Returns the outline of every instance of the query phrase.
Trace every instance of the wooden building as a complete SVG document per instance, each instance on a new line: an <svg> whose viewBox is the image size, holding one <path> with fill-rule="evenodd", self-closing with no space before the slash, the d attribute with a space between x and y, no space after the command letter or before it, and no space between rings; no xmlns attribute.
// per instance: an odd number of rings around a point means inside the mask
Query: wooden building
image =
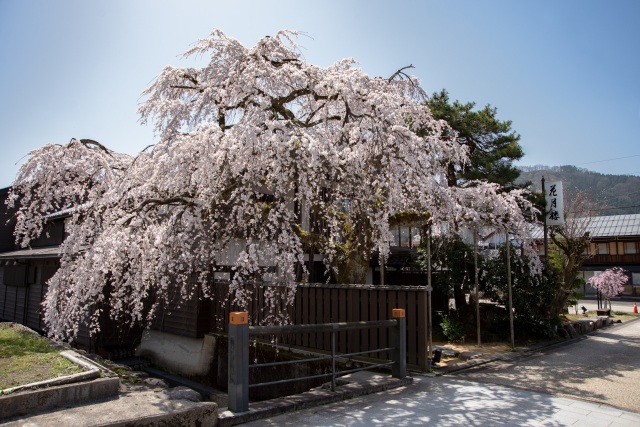
<svg viewBox="0 0 640 427"><path fill-rule="evenodd" d="M43 317L42 305L48 289L47 283L59 267L60 255L59 249L65 237L65 219L71 215L72 210L55 213L49 216L42 236L31 241L29 248L20 248L15 244L14 231L15 227L14 210L8 208L6 204L10 188L0 189L0 321L19 323L41 333L47 333ZM75 342L76 346L107 356L116 353L124 355L132 352L142 333L141 329L129 328L123 329L105 314L101 323L101 334L91 337L87 328L81 328Z"/></svg>
<svg viewBox="0 0 640 427"><path fill-rule="evenodd" d="M585 283L592 277L612 267L621 267L627 274L629 279L622 296L640 296L640 214L628 214L625 215L599 216L575 219L579 221L584 221L586 230L590 237L590 245L585 253L585 257L579 274L586 280L581 292L587 295L595 295L595 290ZM538 241L539 255L544 255L542 227L537 227L533 234ZM550 250L554 250L550 240Z"/></svg>
<svg viewBox="0 0 640 427"><path fill-rule="evenodd" d="M600 272L613 267L619 267L627 272L629 279L622 295L631 296L640 296L640 214L623 215L605 216L592 217L589 223L588 230L591 238L591 242L587 253L588 257L584 262L581 271L582 276L586 281ZM596 293L589 285L585 285L583 291L586 295Z"/></svg>
<svg viewBox="0 0 640 427"><path fill-rule="evenodd" d="M285 307L283 298L279 310L288 310L296 323L317 323L388 319L393 308L405 308L408 314L408 334L414 338L409 346L408 365L426 370L426 287L354 285L349 286L327 284L313 285L301 285L297 289L294 307ZM59 212L51 215L47 223L47 236L32 241L29 249L21 249L15 245L13 235L15 226L14 213L5 204L10 189L0 189L0 299L0 320L20 323L40 332L46 332L41 306L47 291L47 282L59 267L60 254L59 249L65 237L65 220L73 211ZM160 307L150 327L164 339L171 341L176 337L191 339L194 349L201 348L208 334L226 332L229 312L239 309L229 298L229 281L219 277L213 285L213 295L202 299L199 291L194 299L168 307ZM123 326L109 319L106 310L101 321L101 333L91 338L84 327L74 343L78 346L110 358L126 357L141 342L143 330ZM418 242L416 234L399 228L397 242L394 248L394 263L388 273L395 283L407 281L405 277L396 277L411 259L410 252ZM373 342L387 342L387 332L372 332L350 335L349 340L351 351L367 348ZM253 323L259 324L265 316L265 286L257 286L250 311ZM326 350L327 335L299 336L291 344ZM346 351L346 334L341 334L340 351ZM414 282L424 284L427 279L415 274ZM324 265L318 260L318 277ZM181 359L183 365L189 361Z"/></svg>

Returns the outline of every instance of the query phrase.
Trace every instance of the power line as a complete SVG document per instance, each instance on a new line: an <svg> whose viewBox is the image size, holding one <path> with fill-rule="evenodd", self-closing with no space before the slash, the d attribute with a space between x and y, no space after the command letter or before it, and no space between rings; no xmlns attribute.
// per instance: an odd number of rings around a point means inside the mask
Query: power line
<svg viewBox="0 0 640 427"><path fill-rule="evenodd" d="M633 155L622 157L596 161L582 163L580 164L576 164L576 166L598 163L611 161L625 159L636 157L640 157L640 154L636 155Z"/></svg>
<svg viewBox="0 0 640 427"><path fill-rule="evenodd" d="M568 212L573 214L577 213L592 212L597 212L611 210L623 209L632 208L640 208L640 205L630 205L632 206L614 207L595 209L590 209Z"/></svg>
<svg viewBox="0 0 640 427"><path fill-rule="evenodd" d="M607 194L603 197L606 199L607 198L622 198L635 195L638 194L640 194L640 191L634 191L636 192L631 192L619 195Z"/></svg>

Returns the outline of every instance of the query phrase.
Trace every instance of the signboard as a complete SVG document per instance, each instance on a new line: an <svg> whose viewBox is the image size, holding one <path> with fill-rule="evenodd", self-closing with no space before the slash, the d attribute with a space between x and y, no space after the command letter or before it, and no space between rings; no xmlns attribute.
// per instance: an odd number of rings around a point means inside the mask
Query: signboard
<svg viewBox="0 0 640 427"><path fill-rule="evenodd" d="M547 213L546 220L546 225L564 225L564 218L563 193L562 181L557 181L555 182L549 182L545 190L546 209Z"/></svg>

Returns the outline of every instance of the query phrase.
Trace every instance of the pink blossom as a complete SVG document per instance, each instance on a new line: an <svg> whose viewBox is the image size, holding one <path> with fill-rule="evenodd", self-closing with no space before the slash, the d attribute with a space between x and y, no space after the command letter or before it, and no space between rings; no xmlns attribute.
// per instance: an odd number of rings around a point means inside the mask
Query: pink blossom
<svg viewBox="0 0 640 427"><path fill-rule="evenodd" d="M462 169L469 156L446 122L434 119L418 81L401 70L388 79L368 76L350 58L325 68L307 63L295 44L296 32L285 31L261 39L252 49L216 30L185 53L185 58L198 57L201 67L166 67L144 94L145 100L139 110L142 123L153 122L159 143L132 157L110 151L94 141L73 139L68 145L48 145L31 153L15 181L13 202L18 201L16 239L24 247L42 232L48 214L64 209L76 208L64 226L68 236L62 246L60 268L50 281L44 309L50 333L59 338L73 338L82 323L89 321L92 332L99 330L100 309L108 306L111 317L146 323L155 315L158 303L180 303L200 295L212 295L211 278L221 265L232 276L231 296L242 308L250 305L246 284L262 280L280 283L288 292L270 295L262 309L276 322L284 321L274 309L292 302L299 273L306 273L304 234L321 225L323 229L312 249L323 256L327 266L338 256L346 222L362 228L362 249L366 254L376 250L386 259L392 238L388 218L397 211L428 212L434 222L490 224L508 228L513 237L527 243L530 229L522 210L534 211L520 190L505 192L495 184L471 181L465 188L450 188L445 183L449 164Z"/></svg>
<svg viewBox="0 0 640 427"><path fill-rule="evenodd" d="M603 272L603 273L596 275L589 279L588 283L595 289L601 293L607 300L622 293L624 289L624 285L628 282L628 278L620 267L614 267Z"/></svg>

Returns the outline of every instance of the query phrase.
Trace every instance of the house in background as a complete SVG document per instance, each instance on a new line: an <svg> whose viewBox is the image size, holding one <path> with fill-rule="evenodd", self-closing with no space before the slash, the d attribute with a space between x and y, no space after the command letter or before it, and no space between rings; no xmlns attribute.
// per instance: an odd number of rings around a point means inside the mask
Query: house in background
<svg viewBox="0 0 640 427"><path fill-rule="evenodd" d="M613 267L619 267L627 272L629 279L622 295L631 296L640 295L640 214L623 215L605 216L592 217L588 227L591 239L588 251L588 257L584 262L581 269L582 276L586 281L598 273ZM586 295L595 294L595 290L585 283L583 291Z"/></svg>
<svg viewBox="0 0 640 427"><path fill-rule="evenodd" d="M46 333L46 326L43 319L42 304L48 289L47 283L60 266L60 247L65 237L65 220L72 214L72 210L61 211L48 216L44 231L40 237L31 241L29 248L21 248L16 245L14 235L15 226L14 209L8 209L6 201L10 193L10 188L0 189L0 321L19 323L41 333ZM107 356L113 351L123 355L132 352L142 333L140 328L123 328L104 314L100 334L96 336L90 336L88 328L81 328L75 342L76 346Z"/></svg>
<svg viewBox="0 0 640 427"><path fill-rule="evenodd" d="M86 327L80 329L79 334L74 340L74 345L112 359L128 357L133 350L176 372L188 375L203 375L213 368L209 361L214 360L216 336L227 332L229 312L240 310L236 301L229 298L230 272L224 277L212 277L212 287L205 297L199 287L194 291L195 297L178 305L179 289L166 305L161 304L148 330L143 330L143 325L129 326L110 319L107 306L101 314L100 333L91 337ZM427 302L426 279L416 275L406 275L393 278L407 282L408 277L421 286L338 285L322 283L298 285L294 306L287 306L284 298L276 298L277 310L289 312L293 321L300 324L388 319L393 308L407 309L410 340L408 365L426 369L426 330ZM10 188L0 190L0 320L24 324L40 332L46 332L41 305L47 291L47 282L60 266L60 247L65 237L65 221L73 214L73 210L51 213L46 224L48 236L31 241L31 248L21 249L15 245L13 235L15 227L14 211L7 209L5 202L10 193ZM398 227L394 252L399 252L393 272L403 273L419 240L418 228ZM249 283L247 289L254 292L251 304L247 309L256 325L271 313L265 309L264 302L267 289L279 288L277 284L256 287ZM345 353L370 348L368 333L347 338L346 332L338 341L338 351ZM291 338L294 342L289 344L325 351L330 350L330 340L311 334L302 334ZM317 276L324 278L324 262L314 256ZM389 330L379 332L374 340L389 340ZM369 272L369 278L373 279L374 273ZM275 289L275 294L285 292Z"/></svg>
<svg viewBox="0 0 640 427"><path fill-rule="evenodd" d="M627 273L629 280L623 291L623 296L640 296L640 214L629 214L625 215L599 216L586 218L587 223L586 230L589 234L591 241L579 273L586 281L581 290L585 295L595 295L595 290L586 283L592 277L613 267L620 267ZM539 242L538 248L540 255L544 256L543 235L542 227L537 227L533 235Z"/></svg>
<svg viewBox="0 0 640 427"><path fill-rule="evenodd" d="M23 324L39 332L43 332L44 326L40 306L47 289L46 283L52 276L59 266L59 259L58 248L64 237L64 217L51 218L47 226L48 237L42 237L33 241L30 249L21 249L16 246L13 234L15 226L14 211L8 209L5 203L9 195L9 188L0 189L0 319Z"/></svg>

